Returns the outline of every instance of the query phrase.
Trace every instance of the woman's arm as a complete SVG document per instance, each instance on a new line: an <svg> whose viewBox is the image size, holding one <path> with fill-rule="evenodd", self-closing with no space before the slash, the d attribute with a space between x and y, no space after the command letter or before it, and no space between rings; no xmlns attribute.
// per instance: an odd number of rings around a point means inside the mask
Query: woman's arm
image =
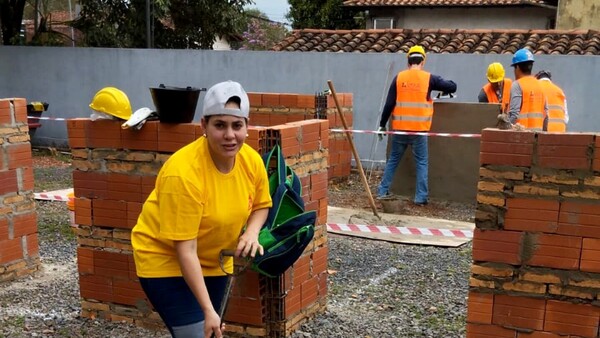
<svg viewBox="0 0 600 338"><path fill-rule="evenodd" d="M257 250L261 256L264 252L263 248L258 241L258 235L268 216L269 208L264 208L255 210L251 213L248 219L245 232L240 237L237 248L235 253L236 257L255 257Z"/></svg>
<svg viewBox="0 0 600 338"><path fill-rule="evenodd" d="M215 337L222 337L220 319L213 306L203 277L202 268L197 253L197 239L181 241L175 241L175 247L178 259L184 279L198 301L203 311L205 318L205 326L204 330L205 337L210 337L214 331Z"/></svg>

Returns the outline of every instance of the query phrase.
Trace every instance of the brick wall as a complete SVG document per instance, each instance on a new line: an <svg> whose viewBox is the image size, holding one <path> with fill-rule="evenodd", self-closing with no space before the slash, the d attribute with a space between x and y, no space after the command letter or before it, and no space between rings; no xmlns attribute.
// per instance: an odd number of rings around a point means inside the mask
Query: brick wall
<svg viewBox="0 0 600 338"><path fill-rule="evenodd" d="M135 224L143 203L153 188L159 169L172 153L203 134L200 124L163 124L156 121L147 122L140 131L122 130L118 121L91 121L87 119L67 120L69 139L72 150L73 179L75 194L75 222L80 225L77 229L78 247L78 263L83 316L130 322L144 327L160 327L162 323L147 301L136 276L129 233ZM301 180L307 209L318 211L318 225L314 239L298 262L280 278L270 279L249 271L237 278L225 318L228 323L227 328L231 336L259 337L268 335L272 337L283 336L296 328L317 312L324 311L327 291L327 239L325 227L327 212L327 161L328 121L315 119L269 127L250 127L247 143L262 153L276 143L283 144L287 164L293 168ZM300 136L304 142L295 144L295 151L286 143Z"/></svg>
<svg viewBox="0 0 600 338"><path fill-rule="evenodd" d="M332 96L300 94L258 93L248 93L250 102L250 124L256 126L273 126L287 123L312 119L326 119L329 123L329 128L343 129L343 124L338 115L336 106ZM329 150L329 160L328 179L343 180L349 177L351 166L352 154L349 142L343 133L329 133L329 140L323 140ZM336 93L348 128L352 130L353 120L353 93ZM284 153L292 155L299 149L297 145L303 145L310 136L299 135L294 139L288 139L288 148L284 150ZM310 148L312 145L304 145Z"/></svg>
<svg viewBox="0 0 600 338"><path fill-rule="evenodd" d="M482 133L476 219L476 228L473 241L473 261L468 304L467 338L492 337L544 338L563 337L598 337L600 318L600 186L600 134L569 133L559 134L505 131L485 129Z"/></svg>
<svg viewBox="0 0 600 338"><path fill-rule="evenodd" d="M9 99L0 99L0 282L11 280L30 274L38 270L40 265L38 240L37 219L33 194L34 184L31 146L28 132L26 100L21 98L11 98Z"/></svg>

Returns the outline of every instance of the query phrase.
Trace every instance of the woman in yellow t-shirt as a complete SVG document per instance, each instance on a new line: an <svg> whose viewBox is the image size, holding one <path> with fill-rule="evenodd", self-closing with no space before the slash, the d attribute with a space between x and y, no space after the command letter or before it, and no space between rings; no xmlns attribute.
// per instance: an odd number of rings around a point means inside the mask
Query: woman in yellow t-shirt
<svg viewBox="0 0 600 338"><path fill-rule="evenodd" d="M222 337L220 319L217 312L224 294L227 277L219 266L219 254L222 249L235 249L236 256L253 257L258 253L263 255L263 249L258 240L258 234L267 217L268 211L272 204L266 170L260 155L244 143L247 133L249 110L249 102L247 94L238 82L227 81L216 84L207 91L203 105L202 125L205 131L203 136L174 153L162 167L157 177L155 187L144 204L136 225L132 231L132 242L137 274L144 291L174 337L210 337L213 332L216 338ZM224 268L230 273L233 269L231 260Z"/></svg>

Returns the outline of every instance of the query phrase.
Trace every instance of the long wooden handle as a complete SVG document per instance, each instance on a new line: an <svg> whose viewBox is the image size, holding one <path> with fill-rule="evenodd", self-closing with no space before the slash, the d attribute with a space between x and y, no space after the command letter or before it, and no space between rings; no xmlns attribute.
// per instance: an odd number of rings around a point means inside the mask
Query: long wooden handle
<svg viewBox="0 0 600 338"><path fill-rule="evenodd" d="M351 132L347 131L344 133L350 144L352 152L364 186L366 192L369 198L370 205L375 216L381 219L377 211L373 197L367 180L363 170L362 164L352 138ZM336 105L337 111L340 118L342 122L344 130L348 130L349 130L344 116L339 103L333 83L330 79L327 82Z"/></svg>

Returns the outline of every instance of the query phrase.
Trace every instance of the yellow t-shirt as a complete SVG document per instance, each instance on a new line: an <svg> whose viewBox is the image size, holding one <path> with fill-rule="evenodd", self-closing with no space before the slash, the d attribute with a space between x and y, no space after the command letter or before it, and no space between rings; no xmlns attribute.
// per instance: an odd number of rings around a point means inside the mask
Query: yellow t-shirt
<svg viewBox="0 0 600 338"><path fill-rule="evenodd" d="M248 145L244 144L237 155L233 169L227 174L220 173L211 159L206 138L202 137L173 154L162 167L157 177L155 187L147 199L131 236L137 275L145 278L182 276L173 241L197 239L198 256L205 276L214 276L225 275L219 264L219 254L222 249L236 249L240 233L252 211L271 207L272 203L269 191L269 185L266 170L260 155ZM230 259L226 264L226 271L232 271L232 263Z"/></svg>

